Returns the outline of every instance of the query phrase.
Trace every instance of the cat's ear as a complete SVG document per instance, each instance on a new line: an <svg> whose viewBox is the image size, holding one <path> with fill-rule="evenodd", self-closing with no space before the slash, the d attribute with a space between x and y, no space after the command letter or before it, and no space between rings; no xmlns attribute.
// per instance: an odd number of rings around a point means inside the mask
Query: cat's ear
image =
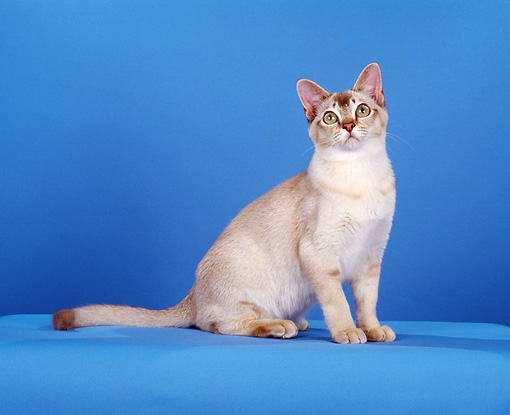
<svg viewBox="0 0 510 415"><path fill-rule="evenodd" d="M324 101L324 100L330 96L328 92L315 83L306 79L302 79L297 82L297 91L302 104L304 109L305 115L309 122L313 121L317 114L317 111Z"/></svg>
<svg viewBox="0 0 510 415"><path fill-rule="evenodd" d="M371 63L364 69L358 78L354 87L352 91L357 91L367 95L376 101L379 106L384 106L384 94L382 86L382 81L381 72L378 63Z"/></svg>

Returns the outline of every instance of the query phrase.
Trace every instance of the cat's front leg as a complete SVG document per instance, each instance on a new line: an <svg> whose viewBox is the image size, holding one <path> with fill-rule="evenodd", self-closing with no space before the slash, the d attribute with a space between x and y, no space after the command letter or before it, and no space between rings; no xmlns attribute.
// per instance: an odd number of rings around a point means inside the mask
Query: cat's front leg
<svg viewBox="0 0 510 415"><path fill-rule="evenodd" d="M381 266L380 262L368 266L364 272L351 282L351 288L355 302L357 326L364 331L369 341L382 342L389 342L395 340L396 336L392 329L387 326L381 326L376 315L376 307L378 295L378 290Z"/></svg>
<svg viewBox="0 0 510 415"><path fill-rule="evenodd" d="M334 342L343 344L350 343L364 343L368 340L362 329L356 327L352 318L347 300L343 291L341 282L340 273L335 257L321 250L317 250L311 242L303 241L300 245L299 253L302 271L309 280L315 291L318 300L322 308L326 323L332 336Z"/></svg>

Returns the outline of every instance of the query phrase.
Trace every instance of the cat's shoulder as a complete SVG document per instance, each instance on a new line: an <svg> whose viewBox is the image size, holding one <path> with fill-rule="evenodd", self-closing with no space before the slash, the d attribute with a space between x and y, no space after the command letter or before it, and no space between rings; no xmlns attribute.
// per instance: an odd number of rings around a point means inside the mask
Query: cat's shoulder
<svg viewBox="0 0 510 415"><path fill-rule="evenodd" d="M309 192L311 188L311 184L308 176L309 176L307 171L303 171L276 185L270 192L266 193L269 197L273 193L284 195L293 196L303 197L305 193Z"/></svg>
<svg viewBox="0 0 510 415"><path fill-rule="evenodd" d="M272 198L279 194L289 194L300 190L298 189L303 186L307 180L307 172L303 171L281 182L265 193L258 199L263 199Z"/></svg>

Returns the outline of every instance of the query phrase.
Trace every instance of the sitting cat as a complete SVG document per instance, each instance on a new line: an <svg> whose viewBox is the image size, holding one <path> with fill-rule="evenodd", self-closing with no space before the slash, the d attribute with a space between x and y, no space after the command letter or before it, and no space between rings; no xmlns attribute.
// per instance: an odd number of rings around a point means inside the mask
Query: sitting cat
<svg viewBox="0 0 510 415"><path fill-rule="evenodd" d="M315 151L308 169L282 183L244 208L229 224L198 265L195 283L186 297L174 307L162 311L116 305L92 305L57 312L53 319L54 327L59 330L98 325L116 325L170 327L195 327L208 332L233 335L282 338L287 339L308 328L304 315L318 299L333 340L338 343L363 343L367 341L393 341L396 335L389 327L381 326L376 316L376 306L382 257L389 236L395 205L395 188L394 175L386 151L385 140L388 117L385 105L379 66L373 62L363 70L352 90L331 94L309 80L298 80L297 89L308 123L309 134L315 145ZM342 287L342 282L349 282L355 302L357 327L353 320Z"/></svg>

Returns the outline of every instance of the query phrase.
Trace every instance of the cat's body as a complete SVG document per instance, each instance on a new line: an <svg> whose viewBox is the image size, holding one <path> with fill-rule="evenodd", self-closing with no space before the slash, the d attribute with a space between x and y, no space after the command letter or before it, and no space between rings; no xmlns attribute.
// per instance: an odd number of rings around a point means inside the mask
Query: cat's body
<svg viewBox="0 0 510 415"><path fill-rule="evenodd" d="M182 302L168 310L149 310L127 306L95 305L60 311L54 315L54 327L61 330L92 325L119 325L177 327L195 327L214 333L267 337L290 338L309 327L303 316L318 299L334 341L341 343L362 343L366 341L390 341L396 338L392 330L379 324L375 312L381 261L391 226L395 203L394 175L385 148L385 132L387 117L378 64L371 64L362 72L353 90L331 95L309 80L298 81L298 90L309 124L309 133L317 149L307 170L282 183L243 209L230 223L198 265L195 284ZM356 305L357 328L354 323L341 286L342 282L350 282Z"/></svg>

